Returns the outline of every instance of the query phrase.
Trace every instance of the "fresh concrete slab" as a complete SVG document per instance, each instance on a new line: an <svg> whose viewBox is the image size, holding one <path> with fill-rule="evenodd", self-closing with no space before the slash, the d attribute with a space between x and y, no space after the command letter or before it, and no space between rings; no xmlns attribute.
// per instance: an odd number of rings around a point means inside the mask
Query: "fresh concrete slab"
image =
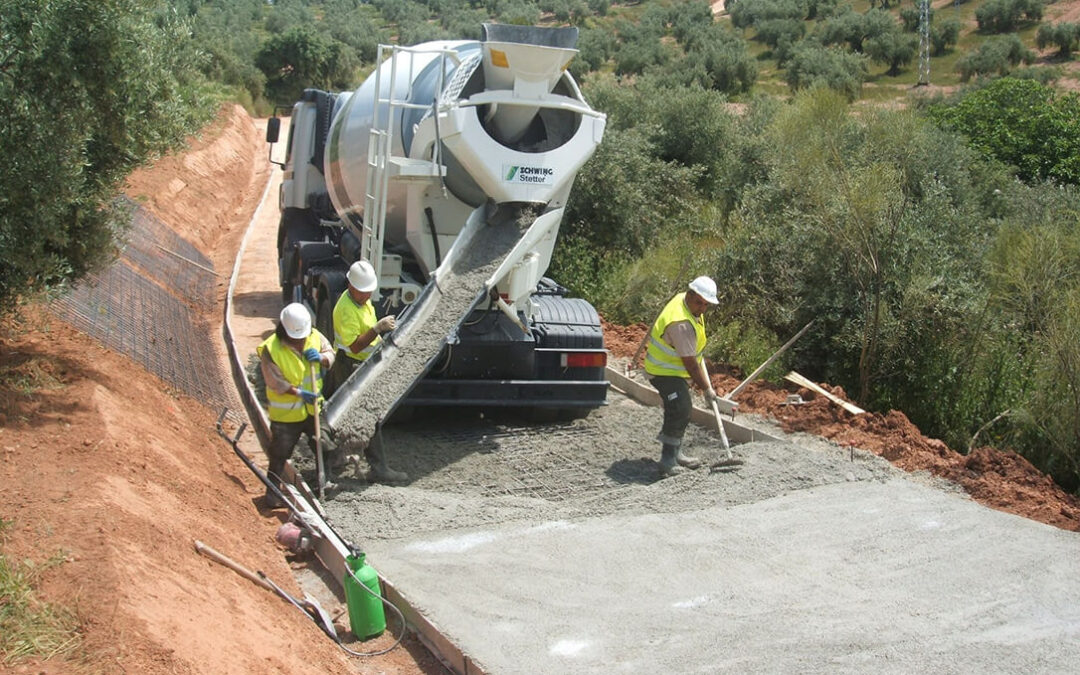
<svg viewBox="0 0 1080 675"><path fill-rule="evenodd" d="M986 508L960 495L902 478L819 485L754 502L669 513L609 513L602 516L538 521L500 521L495 525L364 541L370 559L450 639L490 673L703 672L1074 672L1080 656L1080 535Z"/></svg>

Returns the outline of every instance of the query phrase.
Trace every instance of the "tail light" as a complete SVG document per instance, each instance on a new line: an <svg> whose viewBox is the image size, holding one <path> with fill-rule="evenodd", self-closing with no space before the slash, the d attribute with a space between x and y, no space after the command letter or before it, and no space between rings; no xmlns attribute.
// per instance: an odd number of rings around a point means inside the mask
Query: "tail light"
<svg viewBox="0 0 1080 675"><path fill-rule="evenodd" d="M606 366L607 356L607 352L584 352L580 353L565 353L561 355L561 363L562 367L582 368L602 368Z"/></svg>

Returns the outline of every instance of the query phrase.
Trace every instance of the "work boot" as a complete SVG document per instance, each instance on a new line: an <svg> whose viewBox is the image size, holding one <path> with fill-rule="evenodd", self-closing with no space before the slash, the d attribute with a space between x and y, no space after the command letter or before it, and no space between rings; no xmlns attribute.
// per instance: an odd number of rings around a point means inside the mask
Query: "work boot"
<svg viewBox="0 0 1080 675"><path fill-rule="evenodd" d="M408 481L408 475L404 472L395 470L389 467L386 461L384 451L374 443L365 449L365 456L371 470L369 474L369 482L398 483Z"/></svg>
<svg viewBox="0 0 1080 675"><path fill-rule="evenodd" d="M275 493L267 489L263 497L263 503L266 509L274 509L283 508L285 504Z"/></svg>
<svg viewBox="0 0 1080 675"><path fill-rule="evenodd" d="M662 448L661 467L661 472L664 477L669 477L677 475L686 471L683 467L678 464L676 457L676 447L668 444L663 444Z"/></svg>
<svg viewBox="0 0 1080 675"><path fill-rule="evenodd" d="M680 446L676 454L676 462L681 466L693 470L698 468L701 466L701 462L699 458L686 455Z"/></svg>

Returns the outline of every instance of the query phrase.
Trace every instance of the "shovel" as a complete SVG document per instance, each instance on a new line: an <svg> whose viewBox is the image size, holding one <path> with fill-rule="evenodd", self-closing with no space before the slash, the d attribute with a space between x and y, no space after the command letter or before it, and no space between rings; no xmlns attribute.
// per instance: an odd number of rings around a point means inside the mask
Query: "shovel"
<svg viewBox="0 0 1080 675"><path fill-rule="evenodd" d="M705 381L709 386L709 392L714 395L710 398L711 406L716 427L721 439L722 445L726 453L726 457L716 461L710 465L710 470L718 470L733 469L745 463L744 460L736 458L732 454L729 441L727 437L713 388L703 358L700 362L701 371Z"/></svg>
<svg viewBox="0 0 1080 675"><path fill-rule="evenodd" d="M325 500L324 488L325 484L325 472L321 439L318 392L316 398L314 405L314 426L316 453L318 488L319 500ZM314 388L316 381L316 366L313 361L310 365L310 370L312 387Z"/></svg>

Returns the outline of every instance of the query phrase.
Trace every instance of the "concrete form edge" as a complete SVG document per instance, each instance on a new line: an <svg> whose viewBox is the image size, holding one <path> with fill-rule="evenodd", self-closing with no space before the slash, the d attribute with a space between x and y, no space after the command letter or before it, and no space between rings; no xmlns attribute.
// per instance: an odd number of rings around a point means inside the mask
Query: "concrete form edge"
<svg viewBox="0 0 1080 675"><path fill-rule="evenodd" d="M604 369L607 379L612 386L623 393L646 405L659 406L661 402L659 393L652 387L636 381L609 366ZM742 443L772 441L780 441L778 438L740 424L731 419L721 418L724 429L730 441L734 443ZM715 424L713 412L696 406L691 410L691 421L701 426L711 427Z"/></svg>
<svg viewBox="0 0 1080 675"><path fill-rule="evenodd" d="M229 356L234 383L238 386L249 419L261 446L265 449L270 441L269 418L259 402L236 347L232 329L233 297L241 263L254 224L260 215L273 182L271 174L265 187L258 206L247 226L236 256L226 295L222 332ZM306 520L320 531L321 536L315 538L315 554L338 583L340 592L344 593L344 581L347 568L346 557L350 552L347 544L328 523L314 494L290 462L285 467L283 479L289 483L287 495L304 515ZM458 675L483 675L484 670L441 633L433 624L420 614L381 573L379 577L385 598L401 611L406 620L407 627L414 631L425 646L441 662Z"/></svg>

